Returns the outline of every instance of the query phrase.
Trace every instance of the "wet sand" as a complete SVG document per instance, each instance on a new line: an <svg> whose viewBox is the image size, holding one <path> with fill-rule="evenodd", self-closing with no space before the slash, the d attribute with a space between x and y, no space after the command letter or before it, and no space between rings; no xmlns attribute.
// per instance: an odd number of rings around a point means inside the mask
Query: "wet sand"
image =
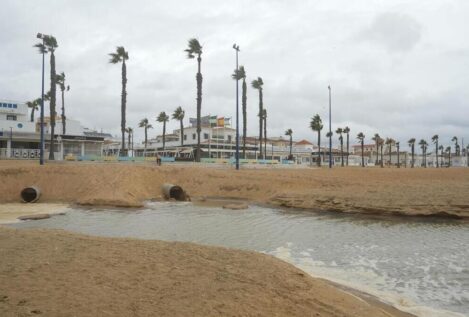
<svg viewBox="0 0 469 317"><path fill-rule="evenodd" d="M440 169L428 168L405 169L389 168L335 168L331 171L326 168L282 169L246 169L238 171L228 168L199 167L190 165L169 165L158 167L149 164L145 165L64 162L40 166L35 163L2 161L0 165L0 203L19 201L19 192L25 186L35 185L42 189L41 202L64 203L74 203L86 205L108 205L122 207L141 207L145 200L162 199L160 186L164 183L178 184L186 190L193 200L205 200L216 197L239 199L260 204L316 210L389 215L430 215L460 217L469 217L469 169L465 168Z"/></svg>
<svg viewBox="0 0 469 317"><path fill-rule="evenodd" d="M224 248L203 246L187 243L92 237L69 233L57 230L20 230L0 227L0 316L30 316L34 315L53 316L321 316L363 316L386 317L393 316L404 317L409 315L372 299L364 299L343 291L324 280L312 278L293 266L268 255Z"/></svg>

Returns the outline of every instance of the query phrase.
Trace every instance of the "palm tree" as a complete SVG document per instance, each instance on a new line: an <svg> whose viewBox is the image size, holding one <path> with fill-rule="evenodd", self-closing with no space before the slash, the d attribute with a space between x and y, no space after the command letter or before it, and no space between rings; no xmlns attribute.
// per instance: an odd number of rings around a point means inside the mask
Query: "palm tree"
<svg viewBox="0 0 469 317"><path fill-rule="evenodd" d="M41 98L37 98L39 99L34 99L36 100L26 102L26 106L27 104L28 108L31 108L31 114L30 121L33 122L34 122L34 117L35 111L39 109L39 106L41 102Z"/></svg>
<svg viewBox="0 0 469 317"><path fill-rule="evenodd" d="M346 166L348 166L349 160L349 138L350 128L346 126L343 131L346 135Z"/></svg>
<svg viewBox="0 0 469 317"><path fill-rule="evenodd" d="M415 163L414 159L415 149L415 145L416 139L414 138L412 138L408 140L408 143L411 148L411 168L414 168L414 163Z"/></svg>
<svg viewBox="0 0 469 317"><path fill-rule="evenodd" d="M46 53L50 53L50 102L50 128L51 126L50 135L51 138L50 141L49 160L54 160L54 150L55 146L54 141L55 122L56 112L56 74L55 55L55 51L58 47L57 41L54 36L49 36L45 35L42 43L38 43L34 46L39 49L40 54Z"/></svg>
<svg viewBox="0 0 469 317"><path fill-rule="evenodd" d="M323 128L322 120L318 114L316 114L311 120L310 124L310 128L314 131L316 131L318 135L318 156L317 165L320 166L321 166L321 131Z"/></svg>
<svg viewBox="0 0 469 317"><path fill-rule="evenodd" d="M199 42L197 38L193 38L188 41L188 47L185 51L189 59L193 59L197 56L198 71L196 75L197 89L197 142L196 161L200 163L201 153L200 143L201 123L201 116L202 94L202 82L203 78L201 72L201 63L202 47Z"/></svg>
<svg viewBox="0 0 469 317"><path fill-rule="evenodd" d="M375 166L378 165L379 159L378 161L379 149L379 142L381 138L380 137L378 133L376 133L372 139L375 143L376 147L376 155Z"/></svg>
<svg viewBox="0 0 469 317"><path fill-rule="evenodd" d="M451 150L451 146L449 146L446 148L446 152L448 152L448 166L449 168L452 164Z"/></svg>
<svg viewBox="0 0 469 317"><path fill-rule="evenodd" d="M130 127L126 128L125 130L128 134L128 148L127 155L130 156L131 146L132 148L131 138L133 133L133 129Z"/></svg>
<svg viewBox="0 0 469 317"><path fill-rule="evenodd" d="M335 132L337 133L335 134L339 134L339 138L341 150L341 165L343 168L344 164L343 149L343 138L342 133L344 132L342 128L338 128Z"/></svg>
<svg viewBox="0 0 469 317"><path fill-rule="evenodd" d="M64 96L64 92L70 90L70 86L69 85L65 86L65 76L64 72L60 73L62 74L56 75L57 85L59 86L61 90L62 104L61 112L62 130L62 134L66 135L66 126L65 107Z"/></svg>
<svg viewBox="0 0 469 317"><path fill-rule="evenodd" d="M443 167L443 161L444 151L444 147L445 146L441 145L437 148L439 149L441 154L440 155L440 166Z"/></svg>
<svg viewBox="0 0 469 317"><path fill-rule="evenodd" d="M450 140L453 142L455 142L455 155L458 156L459 156L459 149L458 138L456 136L452 136L454 137Z"/></svg>
<svg viewBox="0 0 469 317"><path fill-rule="evenodd" d="M360 140L361 150L362 166L362 167L366 166L364 164L364 141L365 135L361 132L359 132L357 136L357 139Z"/></svg>
<svg viewBox="0 0 469 317"><path fill-rule="evenodd" d="M232 76L233 79L238 80L242 80L242 106L243 126L243 158L246 159L246 151L245 153L246 148L247 122L247 93L246 74L244 66L239 66L238 70L235 70L234 74Z"/></svg>
<svg viewBox="0 0 469 317"><path fill-rule="evenodd" d="M147 133L148 129L153 128L151 124L149 124L149 120L146 118L145 118L141 120L139 124L139 127L144 128L144 153L144 157L146 152L147 146L147 139L148 141Z"/></svg>
<svg viewBox="0 0 469 317"><path fill-rule="evenodd" d="M122 45L116 48L116 53L110 53L111 58L109 62L113 64L117 64L122 62L122 69L121 73L122 81L121 104L121 128L122 138L121 151L121 155L123 155L125 148L125 138L126 116L126 99L127 95L126 88L127 82L126 63L125 61L129 59L128 53Z"/></svg>
<svg viewBox="0 0 469 317"><path fill-rule="evenodd" d="M253 80L251 84L253 88L258 90L259 94L259 114L258 112L259 120L259 139L261 144L262 142L263 122L262 116L263 112L263 81L261 77L259 77L255 80ZM262 146L260 146L260 149L259 154L261 158L262 156Z"/></svg>
<svg viewBox="0 0 469 317"><path fill-rule="evenodd" d="M435 145L436 164L437 169L439 167L438 156L438 148L439 150L438 141L439 137L438 135L434 135L432 138L432 140Z"/></svg>
<svg viewBox="0 0 469 317"><path fill-rule="evenodd" d="M392 146L395 142L395 140L391 138L386 138L385 144L388 145L389 164L390 168L391 166L392 157L391 156Z"/></svg>
<svg viewBox="0 0 469 317"><path fill-rule="evenodd" d="M289 145L290 143L289 158L290 160L292 157L292 136L293 132L292 129L288 129L285 131L285 135L288 136L289 136L290 140Z"/></svg>
<svg viewBox="0 0 469 317"><path fill-rule="evenodd" d="M426 153L427 145L428 145L426 141L423 139L422 138L419 142L419 144L422 150L423 160L423 165L426 169L427 166L426 165Z"/></svg>
<svg viewBox="0 0 469 317"><path fill-rule="evenodd" d="M163 152L165 149L165 144L166 126L166 122L170 121L169 120L169 116L164 112L160 112L156 120L161 123L163 123Z"/></svg>
<svg viewBox="0 0 469 317"><path fill-rule="evenodd" d="M384 139L380 138L379 140L380 152L381 163L380 165L382 169L384 166L383 149L384 143Z"/></svg>
<svg viewBox="0 0 469 317"><path fill-rule="evenodd" d="M185 145L184 144L184 137L183 139L184 133L183 120L185 115L185 111L183 110L181 106L180 106L173 112L172 117L172 119L177 120L180 122L180 134L181 146Z"/></svg>
<svg viewBox="0 0 469 317"><path fill-rule="evenodd" d="M264 160L267 154L267 122L266 124L267 116L267 112L265 108L263 110L263 123L264 131Z"/></svg>

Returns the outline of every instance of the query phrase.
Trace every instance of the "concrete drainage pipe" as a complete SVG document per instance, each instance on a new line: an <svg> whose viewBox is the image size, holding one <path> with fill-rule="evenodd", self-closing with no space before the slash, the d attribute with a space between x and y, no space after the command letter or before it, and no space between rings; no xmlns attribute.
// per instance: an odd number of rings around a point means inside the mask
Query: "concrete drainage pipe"
<svg viewBox="0 0 469 317"><path fill-rule="evenodd" d="M174 199L178 201L186 201L188 200L188 196L185 192L180 186L171 184L163 184L162 187L163 194L165 199Z"/></svg>
<svg viewBox="0 0 469 317"><path fill-rule="evenodd" d="M40 189L36 187L32 186L28 187L25 187L21 192L21 197L24 203L33 203L38 201L41 195Z"/></svg>

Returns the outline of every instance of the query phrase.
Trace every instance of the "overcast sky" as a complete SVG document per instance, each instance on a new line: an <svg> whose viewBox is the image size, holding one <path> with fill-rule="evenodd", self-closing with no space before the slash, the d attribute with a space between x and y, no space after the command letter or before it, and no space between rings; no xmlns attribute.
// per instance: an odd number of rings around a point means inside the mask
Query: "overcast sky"
<svg viewBox="0 0 469 317"><path fill-rule="evenodd" d="M357 132L364 132L368 142L374 133L406 142L410 137L425 138L430 144L432 135L438 134L445 144L454 134L469 144L469 0L455 0L351 1L347 0L283 1L106 1L30 1L2 0L0 15L0 98L22 101L34 99L40 96L41 57L34 48L36 32L55 35L59 45L56 54L58 72L65 72L71 89L66 96L67 117L80 120L84 126L117 134L120 130L120 111L121 71L119 66L108 63L110 52L123 45L129 52L127 126L137 127L139 120L147 116L152 122L161 110L170 113L179 105L185 109L187 118L196 114L196 61L187 59L184 51L188 38L197 37L203 45L202 67L203 79L202 114L235 117L235 83L230 77L235 66L234 42L240 45L240 64L245 66L249 82L260 75L264 82L264 103L268 113L268 136L281 136L287 128L293 128L295 140L305 138L316 142L316 134L309 129L310 118L317 113L322 117L326 127L328 112L328 84L332 86L333 128L350 126L354 142ZM257 134L258 91L248 87L248 135ZM161 133L162 126L154 121L151 136ZM136 137L141 138L144 132L136 128ZM172 120L169 124L170 130L179 126Z"/></svg>

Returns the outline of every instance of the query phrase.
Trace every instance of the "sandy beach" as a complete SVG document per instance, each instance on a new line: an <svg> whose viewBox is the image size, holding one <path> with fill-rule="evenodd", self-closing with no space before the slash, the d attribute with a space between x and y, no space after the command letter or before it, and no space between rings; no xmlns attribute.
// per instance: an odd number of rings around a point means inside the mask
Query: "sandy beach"
<svg viewBox="0 0 469 317"><path fill-rule="evenodd" d="M329 282L311 277L293 266L271 256L258 253L197 245L188 243L90 237L56 230L17 230L0 226L0 316L25 316L41 314L48 316L155 316L350 316L410 316L374 299L345 291ZM166 182L183 186L193 201L209 204L221 198L236 201L326 211L395 215L433 215L469 218L469 172L464 169L383 169L337 168L333 170L309 168L305 169L247 169L236 172L230 169L172 165L159 167L148 165L59 163L41 166L25 162L0 162L0 204L19 203L19 192L24 186L36 185L42 191L40 202L59 204L104 205L124 207L139 207L148 199L162 200L161 185ZM6 210L2 210L0 221L14 217ZM38 207L37 212L45 211Z"/></svg>
<svg viewBox="0 0 469 317"><path fill-rule="evenodd" d="M323 280L313 278L293 266L268 255L217 247L202 246L186 243L91 237L52 230L17 230L0 227L0 316L30 316L34 315L53 316L342 316L411 316L373 300L363 299L345 292Z"/></svg>
<svg viewBox="0 0 469 317"><path fill-rule="evenodd" d="M297 169L245 169L237 172L228 168L212 168L187 165L179 166L171 165L159 167L151 165L58 163L41 166L31 163L7 162L0 162L0 176L2 180L0 184L0 203L19 202L19 194L22 188L33 185L38 186L42 192L41 202L56 203L73 203L85 205L107 205L123 207L142 207L144 200L161 199L161 184L166 183L178 184L183 187L194 201L203 201L212 198L222 198L239 199L255 203L323 211L332 211L392 215L433 215L469 218L469 169L424 169L336 168L332 170L311 168Z"/></svg>

